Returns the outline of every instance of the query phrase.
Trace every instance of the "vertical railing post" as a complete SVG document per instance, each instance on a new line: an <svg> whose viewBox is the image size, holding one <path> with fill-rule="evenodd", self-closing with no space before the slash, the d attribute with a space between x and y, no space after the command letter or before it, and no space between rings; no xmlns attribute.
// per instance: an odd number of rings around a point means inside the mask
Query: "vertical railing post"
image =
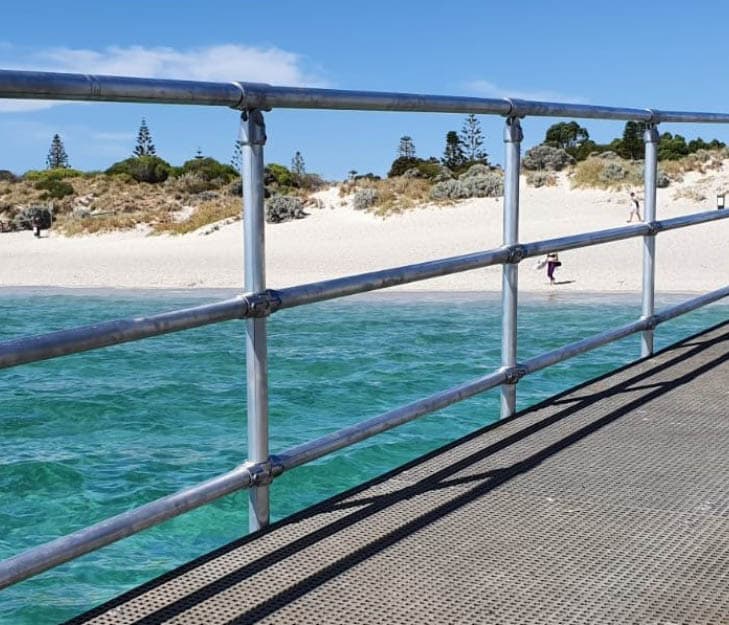
<svg viewBox="0 0 729 625"><path fill-rule="evenodd" d="M523 136L518 117L507 118L504 131L505 155L503 226L503 246L512 246L518 244L519 207L520 146ZM517 344L518 267L518 261L502 265L502 368L512 368L516 366ZM516 408L516 383L504 383L501 388L501 419L514 415Z"/></svg>
<svg viewBox="0 0 729 625"><path fill-rule="evenodd" d="M644 186L644 219L646 223L655 222L656 217L657 146L659 139L658 131L655 125L650 125L644 132L645 151ZM655 233L651 233L644 236L643 241L642 311L642 319L650 319L654 313L655 273ZM654 349L654 329L647 329L641 333L641 357L652 356Z"/></svg>
<svg viewBox="0 0 729 625"><path fill-rule="evenodd" d="M245 275L244 288L246 292L259 292L265 290L264 177L263 147L266 141L264 115L258 110L243 111L241 122L242 180L244 210L244 253ZM248 461L254 463L266 463L269 457L268 410L268 377L266 317L246 319L247 413ZM269 492L267 484L249 489L249 530L255 531L269 524Z"/></svg>

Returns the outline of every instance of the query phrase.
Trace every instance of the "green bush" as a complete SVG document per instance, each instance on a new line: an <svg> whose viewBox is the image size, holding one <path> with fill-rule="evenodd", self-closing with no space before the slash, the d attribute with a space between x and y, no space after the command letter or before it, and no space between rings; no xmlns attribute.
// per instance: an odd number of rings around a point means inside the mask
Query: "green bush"
<svg viewBox="0 0 729 625"><path fill-rule="evenodd" d="M293 187L297 186L296 178L293 173L284 166L276 163L269 163L264 169L264 184L268 186L271 185L276 185L279 187Z"/></svg>
<svg viewBox="0 0 729 625"><path fill-rule="evenodd" d="M406 175L409 177L418 177L432 180L442 176L444 167L437 159L421 159L414 157L398 157L392 164L387 177L393 177Z"/></svg>
<svg viewBox="0 0 729 625"><path fill-rule="evenodd" d="M9 170L0 170L0 182L16 182L19 178Z"/></svg>
<svg viewBox="0 0 729 625"><path fill-rule="evenodd" d="M36 170L30 170L24 173L22 177L26 180L33 181L60 180L67 178L84 176L84 172L75 169L67 168L54 168L56 169Z"/></svg>
<svg viewBox="0 0 729 625"><path fill-rule="evenodd" d="M41 195L41 199L45 200L50 199L60 199L75 193L73 186L69 183L62 180L52 179L38 180L34 186L37 190L42 190L45 192Z"/></svg>
<svg viewBox="0 0 729 625"><path fill-rule="evenodd" d="M131 176L136 182L158 183L165 181L171 173L171 165L157 156L147 155L139 157L132 157L114 164L105 172L109 175L124 174Z"/></svg>
<svg viewBox="0 0 729 625"><path fill-rule="evenodd" d="M209 182L211 181L220 180L221 184L227 184L238 176L238 172L230 165L221 163L215 159L210 157L198 158L188 160L180 167L174 170L173 175L179 176L180 175L193 174L199 178Z"/></svg>

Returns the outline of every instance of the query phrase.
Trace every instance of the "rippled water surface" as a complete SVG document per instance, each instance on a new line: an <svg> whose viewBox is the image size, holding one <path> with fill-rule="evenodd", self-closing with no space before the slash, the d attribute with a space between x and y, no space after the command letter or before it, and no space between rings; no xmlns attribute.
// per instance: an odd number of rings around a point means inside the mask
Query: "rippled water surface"
<svg viewBox="0 0 729 625"><path fill-rule="evenodd" d="M242 322L227 323L0 371L0 559L233 468L246 458L244 339ZM270 320L271 447L275 452L496 369L500 356L500 311L497 297L397 294L357 298L279 312ZM242 492L0 592L0 624L20 625L57 623L243 534L247 527L247 495ZM497 419L499 391L492 391L297 469L277 480L272 489L272 518L277 519L370 478ZM0 294L0 340L97 321L158 312L223 298L221 293L12 291ZM556 295L525 298L519 316L519 354L524 359L639 317L637 297L565 297ZM639 339L633 336L524 379L519 386L520 409L638 357ZM658 327L657 349L728 317L729 307L715 305ZM677 300L663 297L658 307Z"/></svg>

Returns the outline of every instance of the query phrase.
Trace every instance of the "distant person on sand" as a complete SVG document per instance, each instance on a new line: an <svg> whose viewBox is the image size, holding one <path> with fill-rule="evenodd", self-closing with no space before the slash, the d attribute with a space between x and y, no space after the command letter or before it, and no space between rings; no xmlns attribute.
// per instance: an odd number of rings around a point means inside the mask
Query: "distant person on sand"
<svg viewBox="0 0 729 625"><path fill-rule="evenodd" d="M41 222L41 218L39 214L34 214L31 221L34 234L35 238L40 238Z"/></svg>
<svg viewBox="0 0 729 625"><path fill-rule="evenodd" d="M552 252L547 255L546 260L547 272L547 276L551 284L555 284L554 272L556 268L561 266L561 262L556 252Z"/></svg>
<svg viewBox="0 0 729 625"><path fill-rule="evenodd" d="M549 280L550 284L556 284L554 274L556 268L562 265L556 252L551 252L543 259L538 262L535 268L540 270L546 266L547 270L547 276Z"/></svg>
<svg viewBox="0 0 729 625"><path fill-rule="evenodd" d="M640 214L639 209L639 202L634 192L630 192L630 209L629 218L626 223L632 222L634 214L636 216L638 221L642 222L643 220Z"/></svg>

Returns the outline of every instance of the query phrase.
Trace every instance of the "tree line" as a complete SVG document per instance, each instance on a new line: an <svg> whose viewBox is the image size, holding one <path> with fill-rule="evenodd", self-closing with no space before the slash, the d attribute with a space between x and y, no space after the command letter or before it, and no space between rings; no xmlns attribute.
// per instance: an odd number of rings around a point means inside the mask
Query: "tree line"
<svg viewBox="0 0 729 625"><path fill-rule="evenodd" d="M142 118L131 157L113 164L104 172L108 174L126 174L138 181L153 183L162 182L172 175L179 175L191 172L199 176L210 178L214 177L231 178L238 176L242 165L242 142L238 139L234 145L233 153L228 166L210 157L205 157L199 148L193 159L188 160L180 167L174 167L158 156L146 120ZM291 161L290 169L275 163L267 165L264 174L265 178L282 189L299 188L312 188L323 183L318 175L307 173L304 158L300 151L296 151ZM60 135L54 133L46 160L46 169L51 170L71 170L69 158Z"/></svg>
<svg viewBox="0 0 729 625"><path fill-rule="evenodd" d="M388 177L399 176L410 170L417 170L425 177L432 178L438 175L439 167L444 166L458 176L475 164L489 165L487 153L482 149L485 137L478 120L473 113L466 117L461 132L450 130L446 133L443 155L440 159L433 157L425 159L417 157L414 141L411 136L401 136L396 157L389 168ZM643 159L644 154L643 132L649 127L646 122L626 121L622 135L602 145L591 139L588 130L574 121L556 123L549 127L541 144L563 150L577 161L586 160L589 156L610 151L627 160ZM660 137L657 152L658 160L676 160L702 149L713 150L724 148L726 144L716 139L705 141L701 137L687 141L682 135L665 132ZM350 170L350 177L357 173Z"/></svg>

